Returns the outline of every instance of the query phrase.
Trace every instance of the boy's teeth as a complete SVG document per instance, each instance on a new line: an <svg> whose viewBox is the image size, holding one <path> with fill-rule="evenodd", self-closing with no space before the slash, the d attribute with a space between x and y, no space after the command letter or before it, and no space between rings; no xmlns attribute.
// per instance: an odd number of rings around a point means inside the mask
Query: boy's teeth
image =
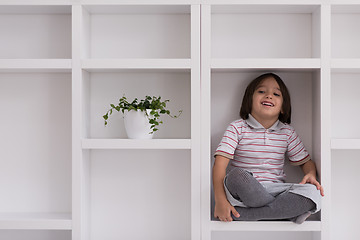
<svg viewBox="0 0 360 240"><path fill-rule="evenodd" d="M273 104L264 102L261 104L268 106L273 106Z"/></svg>

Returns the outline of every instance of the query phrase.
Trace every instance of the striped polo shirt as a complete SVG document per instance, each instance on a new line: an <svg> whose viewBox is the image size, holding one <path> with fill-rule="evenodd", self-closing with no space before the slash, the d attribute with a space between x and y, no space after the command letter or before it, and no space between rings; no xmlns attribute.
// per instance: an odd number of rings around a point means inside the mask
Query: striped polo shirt
<svg viewBox="0 0 360 240"><path fill-rule="evenodd" d="M252 173L255 178L260 182L266 181L279 182L284 182L286 177L283 169L286 154L292 165L300 165L311 159L299 137L292 126L283 123L278 120L274 125L266 129L250 114L247 120L240 119L233 122L228 126L220 143L214 155L220 155L230 159L229 163L231 167L239 167Z"/></svg>

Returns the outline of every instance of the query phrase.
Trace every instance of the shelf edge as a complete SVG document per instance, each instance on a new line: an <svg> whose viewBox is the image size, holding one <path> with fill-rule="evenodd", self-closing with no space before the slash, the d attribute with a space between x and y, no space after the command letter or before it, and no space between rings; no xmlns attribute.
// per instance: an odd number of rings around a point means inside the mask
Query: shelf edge
<svg viewBox="0 0 360 240"><path fill-rule="evenodd" d="M271 222L273 221L259 222L249 222L245 221L245 222L240 221L226 222L228 223L217 221L211 221L210 225L211 231L321 231L321 221L307 221L302 224L296 224L292 222L286 221L279 221Z"/></svg>
<svg viewBox="0 0 360 240"><path fill-rule="evenodd" d="M136 139L82 139L82 148L85 149L191 149L191 139L150 139L146 140Z"/></svg>
<svg viewBox="0 0 360 240"><path fill-rule="evenodd" d="M211 68L216 69L240 69L249 68L254 69L259 68L257 69L268 68L276 68L297 69L320 69L321 65L320 59L316 58L312 59L301 59L285 58L281 59L265 58L243 59L227 59L213 58L211 61Z"/></svg>
<svg viewBox="0 0 360 240"><path fill-rule="evenodd" d="M339 59L331 59L331 68L334 69L360 69L360 59L356 58L352 59L343 59L337 58Z"/></svg>
<svg viewBox="0 0 360 240"><path fill-rule="evenodd" d="M70 59L0 59L0 70L7 70L11 71L22 70L69 70L69 72L72 68L72 60Z"/></svg>
<svg viewBox="0 0 360 240"><path fill-rule="evenodd" d="M6 214L0 214L0 229L24 230L26 229L31 230L72 230L72 225L71 214L27 214L15 213L13 214L10 213Z"/></svg>
<svg viewBox="0 0 360 240"><path fill-rule="evenodd" d="M341 150L342 149L354 149L360 150L360 139L331 139L331 149L337 149Z"/></svg>
<svg viewBox="0 0 360 240"><path fill-rule="evenodd" d="M82 59L82 68L86 70L97 69L191 69L191 59Z"/></svg>

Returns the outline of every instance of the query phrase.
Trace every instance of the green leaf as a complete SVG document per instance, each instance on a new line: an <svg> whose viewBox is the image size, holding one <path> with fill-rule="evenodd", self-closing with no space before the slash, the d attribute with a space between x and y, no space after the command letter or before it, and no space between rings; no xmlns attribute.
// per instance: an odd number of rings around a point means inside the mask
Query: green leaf
<svg viewBox="0 0 360 240"><path fill-rule="evenodd" d="M160 114L166 114L172 118L176 118L180 116L183 110L180 110L178 116L173 116L170 114L170 110L166 109L166 103L170 101L167 99L162 101L161 96L155 97L157 96L152 96L146 95L141 101L137 98L129 102L127 98L123 95L119 100L118 105L110 104L111 108L103 117L105 121L105 125L107 125L109 117L113 113L113 109L119 112L121 111L123 114L125 111L135 110L139 110L144 111L147 109L151 109L150 113L146 113L149 119L149 122L151 125L152 132L158 131L157 126L164 123L163 121L159 121L160 117Z"/></svg>

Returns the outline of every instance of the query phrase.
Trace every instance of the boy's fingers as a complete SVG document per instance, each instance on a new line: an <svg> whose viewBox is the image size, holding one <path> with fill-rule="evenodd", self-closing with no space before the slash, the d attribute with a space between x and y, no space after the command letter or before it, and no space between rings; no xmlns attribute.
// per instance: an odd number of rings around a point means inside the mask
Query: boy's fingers
<svg viewBox="0 0 360 240"><path fill-rule="evenodd" d="M306 176L304 176L302 180L299 184L306 184L308 181L308 177Z"/></svg>
<svg viewBox="0 0 360 240"><path fill-rule="evenodd" d="M234 207L233 206L231 211L234 216L238 218L239 216L240 218L240 214L238 213Z"/></svg>
<svg viewBox="0 0 360 240"><path fill-rule="evenodd" d="M320 188L320 192L323 197L324 195L324 190L322 186Z"/></svg>
<svg viewBox="0 0 360 240"><path fill-rule="evenodd" d="M320 191L321 196L324 196L324 190L320 183L317 181L316 180L313 184L317 187L318 191L319 189Z"/></svg>

